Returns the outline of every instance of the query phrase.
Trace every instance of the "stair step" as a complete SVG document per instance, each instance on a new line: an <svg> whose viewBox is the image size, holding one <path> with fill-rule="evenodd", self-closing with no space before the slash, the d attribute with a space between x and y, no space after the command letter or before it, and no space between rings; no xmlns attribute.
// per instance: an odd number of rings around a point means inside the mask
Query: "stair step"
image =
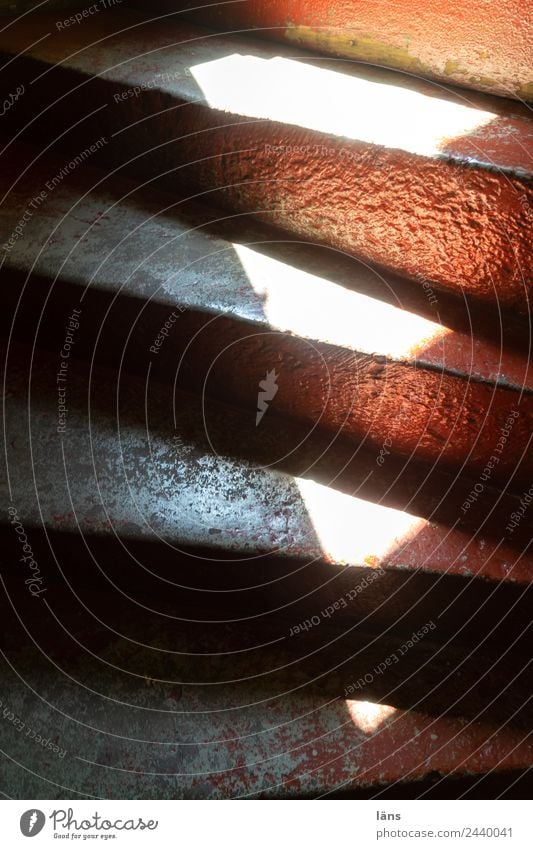
<svg viewBox="0 0 533 849"><path fill-rule="evenodd" d="M354 596L352 610L342 607L338 621L355 613L397 623L412 614L426 619L439 614L441 631L455 636L460 621L477 635L488 632L506 613L507 626L499 622L498 645L506 626L514 638L522 632L533 562L528 551L532 524L526 510L514 531L503 538L503 526L517 509L517 499L498 493L490 510L481 499L483 521L475 532L456 527L457 490L430 498L420 486L411 499L423 512L401 502L401 483L371 482L365 463L351 481L347 471L354 452L327 452L327 446L310 438L304 449L294 449L290 429L272 418L258 437L253 421L247 427L232 409L213 402L205 406L199 396L170 392L155 384L119 379L112 373L70 363L65 397L60 400L67 408L58 434L57 357L42 353L31 362L13 346L7 358L6 409L7 472L4 493L4 550L17 561L18 544L7 509L11 505L30 534L49 575L57 575L58 567L50 558L47 540L53 539L63 569L94 578L95 566L84 540L98 552L97 557L117 582L143 578L143 569L135 565L135 551L160 589L179 578L186 604L219 603L219 587L235 593L238 608L243 604L239 589L250 589L249 615L264 611L263 587L272 585L276 607L288 607L288 587L294 587L294 599L313 614L319 602L329 605L354 588L352 566L363 570L373 587ZM376 581L376 567L389 570ZM225 565L213 571L212 559ZM453 519L443 522L448 510Z"/></svg>
<svg viewBox="0 0 533 849"><path fill-rule="evenodd" d="M451 291L480 303L528 316L531 291L528 242L532 209L531 170L524 153L531 138L531 123L502 101L490 111L472 95L465 106L463 94L432 92L396 74L316 59L292 48L280 48L273 60L270 48L243 36L221 35L167 20L151 22L134 13L108 11L66 31L58 31L55 16L33 16L12 26L0 38L4 59L12 60L2 72L7 91L22 85L25 92L4 117L21 141L29 135L60 144L73 157L97 145L91 157L162 183L182 197L186 186L237 211L249 213L293 233L374 262L417 280L428 292Z"/></svg>
<svg viewBox="0 0 533 849"><path fill-rule="evenodd" d="M475 486L475 492L457 518L469 512L487 485L506 487L523 496L533 476L533 458L527 448L533 432L533 376L528 356L511 348L509 335L490 341L450 328L401 307L401 280L394 280L394 298L380 300L392 281L353 259L339 269L335 252L292 243L276 232L251 224L245 216L227 220L215 209L200 205L176 206L170 197L136 190L136 185L84 166L59 184L33 213L27 199L61 169L65 159L20 148L5 155L4 202L0 208L2 242L24 220L22 234L5 253L1 271L4 282L3 334L24 341L32 339L60 355L68 335L68 355L97 360L238 405L256 422L261 381L274 372L278 391L258 414L286 416L308 430L318 428L356 441L372 458L373 475L397 456L473 478L461 505ZM61 385L62 358L58 357L56 371ZM26 161L37 161L25 172Z"/></svg>
<svg viewBox="0 0 533 849"><path fill-rule="evenodd" d="M428 780L442 782L445 777L478 777L528 769L533 741L526 722L516 714L504 721L482 707L473 716L426 710L424 698L444 682L456 695L470 691L493 703L501 697L479 668L472 687L464 682L460 664L439 672L432 682L424 681L424 667L413 664L414 648L405 652L402 640L372 648L370 639L352 643L352 658L338 671L325 662L321 677L308 677L306 663L284 652L282 643L263 645L256 627L242 622L221 629L205 628L200 642L190 625L173 619L163 621L154 613L109 596L107 610L102 610L106 594L75 596L65 588L64 598L50 594L47 608L16 601L16 610L3 610L3 619L8 625L1 665L4 746L8 754L3 772L13 795L28 798L64 798L64 794L106 798L186 798L297 797L361 791L379 795L391 783L398 794L407 783L419 782L412 795L424 797ZM37 733L46 743L34 742L31 771L26 769L29 742ZM374 686L383 692L381 699L368 695ZM49 740L56 751L45 748Z"/></svg>
<svg viewBox="0 0 533 849"><path fill-rule="evenodd" d="M349 4L334 6L325 2L306 4L280 0L214 4L208 0L154 0L150 9L167 13L178 12L180 21L184 13L193 20L224 32L236 30L310 49L314 51L380 66L398 69L416 77L432 77L445 83L461 85L523 100L533 100L533 86L528 49L533 36L525 2L516 0L505 7L497 8L479 0L452 8L421 6L417 4L393 4L383 0L359 0L356 7ZM131 4L142 9L144 4L138 0Z"/></svg>

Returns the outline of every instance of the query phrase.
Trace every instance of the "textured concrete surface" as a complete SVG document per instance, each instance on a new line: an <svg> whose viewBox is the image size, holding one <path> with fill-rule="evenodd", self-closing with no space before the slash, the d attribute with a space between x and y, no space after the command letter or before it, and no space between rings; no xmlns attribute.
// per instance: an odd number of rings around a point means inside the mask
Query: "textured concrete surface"
<svg viewBox="0 0 533 849"><path fill-rule="evenodd" d="M437 300L413 282L384 272L331 249L291 239L266 225L257 225L249 214L228 216L222 209L198 203L175 203L172 195L138 190L136 184L85 165L56 186L24 227L23 236L4 252L3 273L24 276L24 292L32 288L32 277L48 280L50 292L64 284L88 286L88 297L92 290L142 301L143 312L158 304L170 310L178 305L236 319L357 351L372 358L434 367L463 377L532 391L533 375L527 352L530 345L529 327L510 322L491 325L485 316L472 312L464 302L441 296ZM3 155L0 245L5 245L24 212L35 187L45 186L66 168L64 155L39 155L36 147L8 146ZM15 278L5 292L5 303L18 303L20 281Z"/></svg>
<svg viewBox="0 0 533 849"><path fill-rule="evenodd" d="M273 64L270 50L244 38L216 37L206 31L166 22L143 25L141 17L108 13L65 32L54 32L54 21L40 15L11 30L0 44L7 58L24 49L24 57L8 65L3 74L8 88L24 79L27 92L5 116L14 130L30 122L32 135L52 142L75 122L82 122L58 142L71 153L82 151L89 138L107 138L97 157L152 179L164 173L163 183L183 197L183 183L236 211L254 212L264 220L297 234L391 268L435 289L447 289L479 301L527 314L531 283L528 259L532 201L527 150L531 137L530 122L504 103L464 103L463 95L445 94L398 78L396 74L319 61L295 50L281 50ZM332 113L323 128L318 117L327 109ZM446 123L432 136L432 121L442 122ZM364 135L368 124L373 128L369 139ZM49 37L27 47L48 32ZM446 129L449 117L454 129Z"/></svg>
<svg viewBox="0 0 533 849"><path fill-rule="evenodd" d="M92 358L95 353L125 366L252 410L257 410L259 382L274 369L280 386L272 409L312 429L318 427L350 438L379 457L378 466L391 454L412 458L451 472L461 472L494 485L505 485L521 494L533 478L533 460L527 447L533 431L533 401L527 356L502 352L501 345L478 342L456 331L440 336L443 327L419 320L422 331L411 314L333 285L321 294L323 281L316 277L297 278L298 267L277 264L258 251L233 242L202 231L202 223L217 220L214 211L196 207L188 216L174 209L157 216L140 208L141 199L128 197L133 186L99 186L84 197L101 176L98 172L66 181L49 194L4 257L3 272L10 285L6 300L19 312L13 329L7 312L6 331L26 340L32 323L48 346L58 343L71 305L79 304L84 317L75 352ZM6 242L24 215L32 186L46 186L52 175L61 172L61 158L43 158L25 174L17 160L7 160L7 174L21 172L2 207L2 240ZM322 336L323 321L315 322L311 331L302 330L302 312L333 311L335 294L343 297ZM271 318L272 288L283 269L280 311ZM403 349L391 350L403 321L408 323ZM514 386L497 385L491 379L498 368L503 379L515 376ZM350 316L340 346L331 344ZM173 207L171 198L161 198L160 208Z"/></svg>
<svg viewBox="0 0 533 849"><path fill-rule="evenodd" d="M386 783L420 779L497 773L526 768L531 759L527 662L513 641L484 656L479 644L447 647L435 641L440 625L414 647L403 651L411 631L368 632L350 629L332 644L332 622L325 622L300 637L290 637L274 616L248 621L232 621L231 610L219 595L217 623L202 622L201 609L177 605L181 587L169 587L167 593L139 591L128 576L118 588L111 585L93 568L82 575L77 564L64 559L61 583L49 582L46 596L31 598L14 573L7 571L2 580L10 598L2 597L3 636L1 657L3 780L14 798L62 798L80 795L117 798L215 798L316 796L341 790L367 789L370 794L380 793ZM27 735L36 733L60 748L51 752Z"/></svg>
<svg viewBox="0 0 533 849"><path fill-rule="evenodd" d="M401 70L411 75L433 77L446 85L457 84L526 100L533 100L533 82L531 70L531 44L533 37L529 6L524 0L512 0L500 6L481 0L451 6L442 0L435 0L422 4L408 0L392 3L387 0L364 0L327 3L322 0L271 0L267 3L250 0L217 4L195 0L157 0L150 8L166 13L189 11L188 15L197 21L224 31L237 30L283 41L323 53ZM137 7L142 8L142 2L133 2Z"/></svg>

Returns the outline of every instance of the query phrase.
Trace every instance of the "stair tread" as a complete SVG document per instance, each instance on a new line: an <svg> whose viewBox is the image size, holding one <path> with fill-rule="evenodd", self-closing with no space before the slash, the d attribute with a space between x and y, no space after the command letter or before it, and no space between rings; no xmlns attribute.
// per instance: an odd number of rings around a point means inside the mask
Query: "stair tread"
<svg viewBox="0 0 533 849"><path fill-rule="evenodd" d="M389 86L372 81L372 69L357 70L334 62L331 69L315 67L307 54L279 49L279 57L269 62L271 50L252 40L216 36L209 31L170 22L144 22L140 15L109 12L67 32L53 32L53 19L44 16L11 28L0 46L9 56L25 48L25 52L12 66L18 77L24 67L34 83L7 116L9 121L31 116L33 96L46 103L57 98L58 74L75 93L49 112L54 138L58 132L59 109L68 107L69 116L83 93L83 119L94 106L96 113L83 122L85 139L89 126L101 131L107 140L100 154L124 166L123 147L128 144L132 168L151 174L166 171L165 182L176 187L185 180L237 210L250 211L276 225L397 270L430 285L472 295L473 299L528 313L527 234L531 218L530 167L525 153L531 136L531 123L522 117L499 115L416 92L416 83ZM367 85L371 94L369 112L345 110L345 96L338 98L337 131L333 115L323 132L313 125L321 111L313 99L312 118L291 124L292 85L270 85L261 75L273 73L279 62L293 62L296 88L309 85L300 76L323 74L334 90ZM404 105L426 129L431 110L441 117L450 113L472 124L469 131L453 129L460 140L434 143L420 126L412 136L404 131L413 123L406 119L393 122L406 138L386 143L387 124L378 123L366 140L363 131L380 112L374 99L382 95ZM270 93L265 113L257 114L258 92ZM284 114L269 116L274 89ZM335 109L336 100L329 91L320 102L323 109ZM479 155L464 152L465 138L474 145ZM225 105L219 94L243 98ZM27 46L45 32L51 35L31 47ZM140 97L132 96L134 86L145 87ZM358 118L350 131L341 122ZM319 153L305 152L313 143L321 148ZM86 85L97 74L98 82L94 90ZM263 83L254 87L253 76L257 71ZM223 84L227 72L233 85ZM416 222L409 222L414 209Z"/></svg>
<svg viewBox="0 0 533 849"><path fill-rule="evenodd" d="M296 48L278 47L274 58L271 46L237 33L221 34L180 21L160 21L128 11L110 11L104 16L96 16L68 32L57 32L57 16L45 13L10 27L0 38L0 49L13 54L18 52L46 63L61 62L64 67L89 76L96 75L118 84L147 85L157 91L167 91L186 103L209 98L200 81L201 67L204 63L222 61L228 54L228 46L232 46L236 58L257 58L275 65L280 59L310 61L309 54ZM465 153L465 143L443 133L444 144L440 147L437 136L434 142L399 135L392 144L386 140L386 127L373 126L377 103L363 102L376 144L383 144L426 156L442 154L531 175L533 170L524 142L532 138L531 122L513 113L514 109L494 101L496 112L488 114L476 105L487 103L487 99L469 93L467 99L461 92L433 90L423 81L377 68L356 66L351 63L333 62L316 57L316 68L337 69L349 78L364 80L385 80L396 89L393 94L400 99L404 91L412 94L400 101L405 123L418 122L436 104L445 112L449 102L457 106L457 128L475 121L477 112L480 120L475 137L475 155ZM237 63L228 80L234 84L226 94L213 87L213 107L246 117L273 120L268 113L260 114L261 102L257 92L245 98L243 73L254 73L254 64ZM292 103L292 111L283 107L283 121L328 134L332 132L312 125L321 117L299 114L297 104ZM343 133L340 124L338 135L365 142L370 131L362 120ZM49 37L29 47L28 39L49 31ZM340 76L330 83L342 87L342 80ZM373 91L379 104L380 84ZM222 96L227 94L228 106L222 106ZM485 129L482 119L490 122L490 132ZM333 87L325 93L331 97ZM157 53L157 67L153 64Z"/></svg>

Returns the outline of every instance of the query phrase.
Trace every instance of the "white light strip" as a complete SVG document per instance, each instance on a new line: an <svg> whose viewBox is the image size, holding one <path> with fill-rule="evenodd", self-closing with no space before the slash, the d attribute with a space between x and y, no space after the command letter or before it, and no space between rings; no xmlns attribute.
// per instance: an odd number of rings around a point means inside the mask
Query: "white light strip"
<svg viewBox="0 0 533 849"><path fill-rule="evenodd" d="M427 524L425 520L395 509L375 504L343 493L310 480L295 478L310 519L326 559L334 563L375 567L379 565L383 558L412 538Z"/></svg>
<svg viewBox="0 0 533 849"><path fill-rule="evenodd" d="M234 54L189 68L211 107L248 117L267 119L328 134L428 156L438 154L447 140L470 134L497 117L494 113L479 110L395 85L374 82L344 73L328 70L300 61L281 58L264 59L248 55Z"/></svg>
<svg viewBox="0 0 533 849"><path fill-rule="evenodd" d="M438 324L373 298L368 297L269 257L254 249L237 244L232 244L255 292L262 299L265 316L272 328L319 341L326 342L370 354L375 353L397 359L409 358L451 332Z"/></svg>

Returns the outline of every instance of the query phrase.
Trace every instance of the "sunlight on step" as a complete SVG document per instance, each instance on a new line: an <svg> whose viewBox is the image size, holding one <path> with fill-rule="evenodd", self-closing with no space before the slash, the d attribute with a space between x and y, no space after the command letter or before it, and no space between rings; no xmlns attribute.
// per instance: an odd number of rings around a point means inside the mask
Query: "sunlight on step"
<svg viewBox="0 0 533 849"><path fill-rule="evenodd" d="M385 556L405 544L407 540L413 537L427 524L425 520L398 510L379 505L351 496L310 480L294 478L299 490L325 558L332 562L377 567Z"/></svg>
<svg viewBox="0 0 533 849"><path fill-rule="evenodd" d="M372 733L377 730L388 718L397 713L397 709L392 706L369 702L362 701L346 700L346 705L353 723L362 731L366 733Z"/></svg>
<svg viewBox="0 0 533 849"><path fill-rule="evenodd" d="M223 58L199 64L190 69L211 107L249 117L267 119L353 140L357 140L422 155L438 154L447 140L470 134L496 118L495 114L427 95L402 87L359 78L342 72L328 70L300 61L278 57L265 59L248 55L232 54Z"/></svg>
<svg viewBox="0 0 533 849"><path fill-rule="evenodd" d="M271 258L254 249L233 243L234 248L256 294L262 298L265 316L272 328L367 353L376 353L394 358L405 358L415 355L451 332L440 325L391 305L350 290L285 263Z"/></svg>

